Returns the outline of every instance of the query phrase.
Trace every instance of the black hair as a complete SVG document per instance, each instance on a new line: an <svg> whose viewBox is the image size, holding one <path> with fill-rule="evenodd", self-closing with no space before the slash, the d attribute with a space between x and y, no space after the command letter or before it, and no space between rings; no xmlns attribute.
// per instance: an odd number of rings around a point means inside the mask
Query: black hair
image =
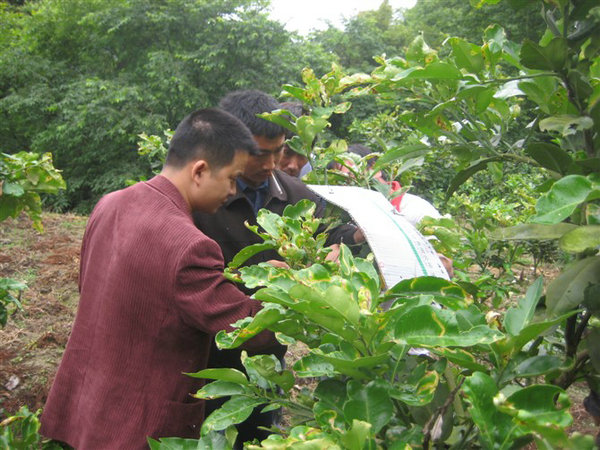
<svg viewBox="0 0 600 450"><path fill-rule="evenodd" d="M242 121L250 130L253 135L272 139L285 134L285 128L274 123L258 117L256 115L262 113L267 113L279 109L279 104L273 97L261 91L255 90L242 90L229 93L219 102L219 107L233 115Z"/></svg>
<svg viewBox="0 0 600 450"><path fill-rule="evenodd" d="M196 159L205 159L213 168L218 169L231 163L237 151L245 151L253 155L260 153L249 129L238 119L225 111L214 108L196 110L183 119L177 127L171 140L166 160L166 165L179 168Z"/></svg>

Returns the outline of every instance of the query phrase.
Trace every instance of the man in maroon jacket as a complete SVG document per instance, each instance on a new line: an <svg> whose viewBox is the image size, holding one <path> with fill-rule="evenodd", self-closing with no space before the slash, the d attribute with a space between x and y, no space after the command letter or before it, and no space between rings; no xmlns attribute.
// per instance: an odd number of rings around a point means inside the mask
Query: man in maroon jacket
<svg viewBox="0 0 600 450"><path fill-rule="evenodd" d="M42 416L41 434L79 449L147 449L147 437L198 437L205 404L190 397L203 383L182 373L205 369L212 335L222 329L231 330L230 324L259 310L259 303L247 297L223 278L223 257L218 245L196 228L192 220L191 211L215 212L235 191L235 180L244 167L249 154L255 154L257 149L251 134L238 119L220 110L209 109L193 112L178 125L170 145L166 163L160 175L150 180L110 194L101 199L90 216L82 245L79 288L81 299L72 332ZM265 333L253 339L253 346L259 348L275 343L272 333Z"/></svg>

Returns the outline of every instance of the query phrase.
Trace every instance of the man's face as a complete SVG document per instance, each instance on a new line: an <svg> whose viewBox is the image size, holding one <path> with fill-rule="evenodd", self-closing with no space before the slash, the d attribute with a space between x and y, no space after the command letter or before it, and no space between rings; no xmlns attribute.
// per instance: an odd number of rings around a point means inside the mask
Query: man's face
<svg viewBox="0 0 600 450"><path fill-rule="evenodd" d="M279 161L278 165L278 169L279 169L294 177L299 177L301 169L309 161L305 156L298 153L288 147L290 146L284 145L283 153Z"/></svg>
<svg viewBox="0 0 600 450"><path fill-rule="evenodd" d="M243 151L238 151L230 164L217 169L208 169L203 178L197 194L196 204L193 209L208 213L215 213L225 202L230 196L235 194L236 190L236 179L242 172L249 158L247 153Z"/></svg>
<svg viewBox="0 0 600 450"><path fill-rule="evenodd" d="M245 167L241 175L242 180L251 186L255 187L259 186L270 177L278 162L281 157L285 138L284 134L273 139L262 136L258 136L254 135L253 137L258 146L260 151L260 155L253 156L249 156Z"/></svg>

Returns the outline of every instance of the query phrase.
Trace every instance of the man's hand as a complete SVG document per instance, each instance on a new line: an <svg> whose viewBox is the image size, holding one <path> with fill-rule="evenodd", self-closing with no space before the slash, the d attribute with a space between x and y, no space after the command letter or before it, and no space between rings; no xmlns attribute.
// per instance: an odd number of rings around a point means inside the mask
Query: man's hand
<svg viewBox="0 0 600 450"><path fill-rule="evenodd" d="M327 248L331 249L331 251L329 252L325 258L326 261L337 262L339 258L340 250L340 245L338 244L334 244Z"/></svg>
<svg viewBox="0 0 600 450"><path fill-rule="evenodd" d="M437 254L442 264L446 270L450 278L453 278L454 276L453 263L452 259L451 259L440 253Z"/></svg>
<svg viewBox="0 0 600 450"><path fill-rule="evenodd" d="M364 243L366 239L365 238L364 234L360 228L358 227L357 226L356 230L353 235L354 243L356 244L360 244Z"/></svg>

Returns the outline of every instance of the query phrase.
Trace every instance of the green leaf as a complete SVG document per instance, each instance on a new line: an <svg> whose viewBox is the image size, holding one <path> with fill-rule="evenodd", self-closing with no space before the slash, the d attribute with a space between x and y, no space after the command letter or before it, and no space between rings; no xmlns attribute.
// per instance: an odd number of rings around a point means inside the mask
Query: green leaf
<svg viewBox="0 0 600 450"><path fill-rule="evenodd" d="M294 370L299 377L332 377L336 375L336 371L331 363L327 361L319 355L310 354L304 357L303 357L294 364Z"/></svg>
<svg viewBox="0 0 600 450"><path fill-rule="evenodd" d="M512 425L510 417L499 412L494 405L494 398L498 391L495 382L489 375L480 372L476 372L470 376L466 378L463 387L466 399L471 405L469 409L469 415L479 430L479 437L482 447L487 448L500 448L499 444L505 440L511 442L511 435Z"/></svg>
<svg viewBox="0 0 600 450"><path fill-rule="evenodd" d="M450 43L452 47L452 53L459 68L464 68L468 73L478 74L484 69L484 60L481 47L470 43L462 39L454 37L456 38L450 38Z"/></svg>
<svg viewBox="0 0 600 450"><path fill-rule="evenodd" d="M373 433L377 433L392 419L394 407L385 384L374 380L365 386L359 385L357 382L349 381L349 400L343 405L343 410L347 423L356 420L363 421L371 424Z"/></svg>
<svg viewBox="0 0 600 450"><path fill-rule="evenodd" d="M569 175L554 183L548 192L544 193L538 200L536 206L536 216L532 217L532 222L546 224L555 224L565 219L570 216L578 205L585 201L588 196L592 191L592 184L589 179L580 175Z"/></svg>
<svg viewBox="0 0 600 450"><path fill-rule="evenodd" d="M232 425L242 422L250 416L254 408L264 403L264 399L259 399L240 396L236 396L229 400L207 417L202 425L201 434L204 435L211 431L218 431L223 430Z"/></svg>
<svg viewBox="0 0 600 450"><path fill-rule="evenodd" d="M1 186L1 191L0 191L2 195L8 195L16 197L20 197L21 196L25 193L25 189L19 184L17 183L13 183L5 181Z"/></svg>
<svg viewBox="0 0 600 450"><path fill-rule="evenodd" d="M550 42L547 46L543 47L526 38L521 46L520 58L523 65L531 69L559 71L564 67L566 60L568 48L567 43L563 38L557 37Z"/></svg>
<svg viewBox="0 0 600 450"><path fill-rule="evenodd" d="M453 309L467 308L469 302L466 299L468 295L464 289L458 284L436 277L417 277L417 278L402 280L385 293L385 300L390 299L409 296L412 297L419 295L431 295Z"/></svg>
<svg viewBox="0 0 600 450"><path fill-rule="evenodd" d="M341 443L345 449L352 450L363 450L367 441L369 438L372 427L370 423L353 419L350 429L342 434Z"/></svg>
<svg viewBox="0 0 600 450"><path fill-rule="evenodd" d="M184 374L194 378L201 378L218 380L227 381L243 385L247 385L249 384L245 374L240 371L235 369L225 368L215 368L211 369L205 369L195 373L186 373Z"/></svg>
<svg viewBox="0 0 600 450"><path fill-rule="evenodd" d="M578 253L583 252L588 249L595 248L600 245L600 225L589 225L578 227L562 236L559 241L559 246L565 251L571 253Z"/></svg>
<svg viewBox="0 0 600 450"><path fill-rule="evenodd" d="M199 399L207 399L218 398L226 396L240 395L242 394L249 393L247 384L242 385L233 382L218 380L204 386L192 396Z"/></svg>
<svg viewBox="0 0 600 450"><path fill-rule="evenodd" d="M410 145L399 146L388 149L385 153L378 158L372 169L374 172L382 169L388 166L392 162L401 159L401 160L410 159L423 156L430 150L429 147L423 144L408 144Z"/></svg>
<svg viewBox="0 0 600 450"><path fill-rule="evenodd" d="M577 311L571 311L550 320L534 322L526 326L515 336L508 336L501 340L494 343L493 345L498 347L503 353L509 354L513 354L521 350L525 344L535 339L553 327L561 323Z"/></svg>
<svg viewBox="0 0 600 450"><path fill-rule="evenodd" d="M600 313L600 279L598 283L590 284L584 289L584 299L583 304L588 310L594 314Z"/></svg>
<svg viewBox="0 0 600 450"><path fill-rule="evenodd" d="M416 384L412 384L394 385L395 389L390 391L390 396L411 406L420 406L428 404L432 401L436 392L440 379L439 374L435 371L428 371L421 377L419 379Z"/></svg>
<svg viewBox="0 0 600 450"><path fill-rule="evenodd" d="M472 86L468 86L462 89L456 96L457 99L464 100L469 106L475 114L480 114L486 110L494 97L496 91L493 88L479 85Z"/></svg>
<svg viewBox="0 0 600 450"><path fill-rule="evenodd" d="M229 268L235 268L239 267L249 259L259 253L263 251L275 249L278 247L269 241L264 243L258 243L250 245L244 248L239 252L235 256L232 260L228 265Z"/></svg>
<svg viewBox="0 0 600 450"><path fill-rule="evenodd" d="M453 65L441 62L433 62L425 67L424 69L414 71L408 74L406 78L411 79L428 79L432 80L443 79L453 79L457 80L462 78L461 72Z"/></svg>
<svg viewBox="0 0 600 450"><path fill-rule="evenodd" d="M594 124L593 120L589 117L585 116L563 115L551 116L540 121L539 125L540 131L555 131L560 133L564 137L574 135L578 132L587 130L593 128Z"/></svg>
<svg viewBox="0 0 600 450"><path fill-rule="evenodd" d="M488 235L493 239L498 240L551 240L558 239L567 233L577 228L577 225L566 223L558 223L553 225L535 224L520 224L512 227L502 228L497 228Z"/></svg>
<svg viewBox="0 0 600 450"><path fill-rule="evenodd" d="M336 421L343 421L344 419L343 405L347 398L347 387L345 382L333 379L325 379L318 384L314 392L315 397L320 401L315 403L313 409L316 417L320 416L327 411L331 411L335 413ZM320 425L326 426L329 424L325 423Z"/></svg>
<svg viewBox="0 0 600 450"><path fill-rule="evenodd" d="M478 362L477 358L472 354L465 350L460 348L429 347L427 348L434 353L447 359L457 365L474 371L482 371L486 370L486 367Z"/></svg>
<svg viewBox="0 0 600 450"><path fill-rule="evenodd" d="M515 367L514 372L517 377L532 377L544 375L558 370L562 367L563 361L559 357L552 355L536 355L525 360Z"/></svg>
<svg viewBox="0 0 600 450"><path fill-rule="evenodd" d="M398 318L396 322L394 335L400 343L413 346L449 346L466 347L481 344L490 344L500 339L504 336L498 331L482 325L476 326L467 331L459 331L456 320L450 311L434 308L428 305L421 305L410 310Z"/></svg>
<svg viewBox="0 0 600 450"><path fill-rule="evenodd" d="M260 376L280 387L283 391L287 392L294 386L295 379L292 373L288 370L282 370L279 362L274 355L258 355L253 357L252 358L252 369L256 371Z"/></svg>
<svg viewBox="0 0 600 450"><path fill-rule="evenodd" d="M554 280L547 286L546 301L547 310L549 314L558 314L576 308L583 302L585 289L590 284L597 283L600 278L600 256L594 256L579 260L569 266Z"/></svg>
<svg viewBox="0 0 600 450"><path fill-rule="evenodd" d="M529 288L525 297L518 302L518 306L509 308L505 315L503 324L505 329L512 336L517 336L525 326L527 326L534 316L535 310L543 291L543 280L540 276Z"/></svg>
<svg viewBox="0 0 600 450"><path fill-rule="evenodd" d="M510 415L515 417L519 420L529 424L536 424L542 427L566 427L572 424L572 418L568 410L570 403L568 396L564 390L557 386L547 385L534 385L518 390L506 398L500 393L495 402L499 410Z"/></svg>
<svg viewBox="0 0 600 450"><path fill-rule="evenodd" d="M235 348L258 334L269 327L269 326L278 322L284 317L284 313L280 307L275 305L267 305L260 310L255 316L251 318L250 322L239 328L229 333L221 330L215 338L219 348Z"/></svg>
<svg viewBox="0 0 600 450"><path fill-rule="evenodd" d="M148 443L151 450L198 450L225 449L228 443L226 437L219 433L213 431L202 437L200 440L196 439L174 438L163 438L156 440L148 438Z"/></svg>
<svg viewBox="0 0 600 450"><path fill-rule="evenodd" d="M529 144L524 151L543 167L563 175L567 173L568 169L572 163L572 157L560 147L553 144L541 142L534 142Z"/></svg>

